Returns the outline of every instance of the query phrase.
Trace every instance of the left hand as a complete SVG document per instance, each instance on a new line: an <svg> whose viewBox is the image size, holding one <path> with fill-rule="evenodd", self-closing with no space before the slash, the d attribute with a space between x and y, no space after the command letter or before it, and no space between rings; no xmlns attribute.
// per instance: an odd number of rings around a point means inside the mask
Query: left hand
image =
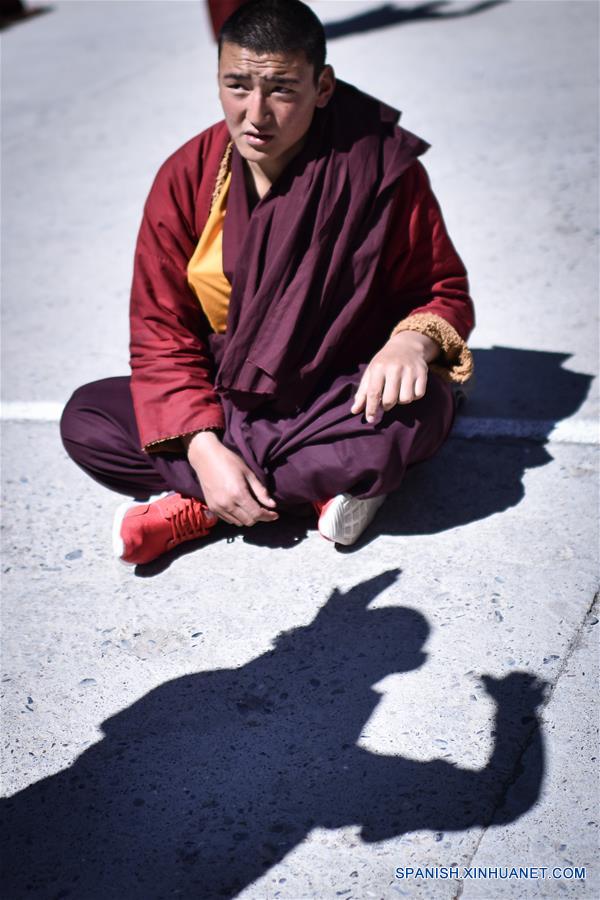
<svg viewBox="0 0 600 900"><path fill-rule="evenodd" d="M351 410L354 415L365 411L366 422L373 422L380 406L387 412L397 404L407 404L423 397L426 390L428 371L428 364L438 356L441 348L436 341L416 331L403 331L393 336L373 358L362 376Z"/></svg>

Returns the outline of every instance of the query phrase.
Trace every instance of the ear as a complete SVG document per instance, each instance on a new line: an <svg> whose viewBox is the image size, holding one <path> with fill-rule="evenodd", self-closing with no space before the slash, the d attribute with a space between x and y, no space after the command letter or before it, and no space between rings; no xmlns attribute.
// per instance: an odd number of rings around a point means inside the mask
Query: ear
<svg viewBox="0 0 600 900"><path fill-rule="evenodd" d="M316 106L322 108L328 104L334 92L336 83L334 69L329 65L325 65L319 77L317 88L317 95Z"/></svg>

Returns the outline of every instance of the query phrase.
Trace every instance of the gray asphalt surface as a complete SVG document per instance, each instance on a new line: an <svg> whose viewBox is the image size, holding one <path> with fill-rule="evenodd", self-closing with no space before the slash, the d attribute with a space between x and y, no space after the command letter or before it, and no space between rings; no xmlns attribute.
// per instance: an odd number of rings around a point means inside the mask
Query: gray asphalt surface
<svg viewBox="0 0 600 900"><path fill-rule="evenodd" d="M2 896L16 898L315 898L550 898L598 896L598 477L597 473L598 3L585 2L418 3L314 2L315 10L337 35L328 50L339 76L403 109L403 124L433 144L425 161L452 235L470 270L479 323L472 338L478 374L463 414L487 438L466 440L462 424L437 458L413 471L356 548L338 552L302 520L220 534L143 570L123 571L110 559L110 526L117 498L84 477L65 456L56 427L35 404L61 404L84 381L128 372L127 305L133 247L144 199L159 163L185 140L220 117L215 88L215 53L202 3L54 2L50 11L2 33L3 470L2 759L3 812L9 835L27 835L7 854ZM396 868L438 867L437 877L396 877ZM528 866L521 878L495 875Z"/></svg>

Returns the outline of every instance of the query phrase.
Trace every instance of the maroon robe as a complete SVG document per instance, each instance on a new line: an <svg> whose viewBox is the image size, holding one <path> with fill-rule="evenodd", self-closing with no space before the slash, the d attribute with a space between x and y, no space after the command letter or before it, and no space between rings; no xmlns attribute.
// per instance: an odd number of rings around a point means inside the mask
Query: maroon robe
<svg viewBox="0 0 600 900"><path fill-rule="evenodd" d="M425 398L396 408L369 424L349 411L362 370L399 320L419 311L441 316L465 339L474 323L465 270L452 245L422 166L414 159L427 145L396 126L397 112L342 84L326 110L315 118L307 144L250 216L246 204L240 160L236 155L224 239L224 267L234 283L227 334L214 336L187 281L187 266L208 217L217 171L229 137L221 122L181 148L160 169L147 202L137 244L131 304L131 379L109 379L78 390L66 410L62 425L64 445L85 470L115 490L140 495L170 488L202 498L202 490L180 446L163 442L206 427L223 428L223 443L243 457L281 506L324 499L344 491L370 497L398 488L407 465L432 455L452 426L453 406L450 387L431 374Z"/></svg>
<svg viewBox="0 0 600 900"><path fill-rule="evenodd" d="M235 11L247 1L245 0L208 0L208 7L214 38L218 39L219 34L222 27L225 22Z"/></svg>
<svg viewBox="0 0 600 900"><path fill-rule="evenodd" d="M286 385L276 400L297 410L320 384L367 361L384 344L395 324L412 313L432 313L446 320L465 340L473 324L473 310L464 267L451 242L424 170L417 162L394 174L391 188L372 203L372 216L382 213L374 228L380 239L369 244L370 255L360 257L363 269L356 267L351 240L360 242L362 230L347 235L344 257L330 237L343 222L324 223L331 225L326 254L314 249L310 228L300 234L313 264L322 268L312 277L294 278L304 259L292 253L295 269L287 273L292 281L273 298L262 292L261 250L276 251L290 205L284 192L287 185L297 205L302 205L293 176L311 154L310 145L277 185L277 191L254 209L251 230L246 235L242 200L227 212L224 240L224 266L234 283L227 335L214 335L187 281L187 267L208 217L218 168L229 137L225 123L219 123L185 145L161 167L147 201L137 244L131 298L131 348L132 390L142 447L160 453L162 441L206 427L223 427L222 391L238 386L268 394L274 382ZM392 151L416 139L389 123L397 113L383 112L392 131L378 141ZM221 391L215 388L215 356L220 362L224 352L224 363L219 373ZM242 180L231 183L234 202ZM261 326L261 346L256 349L254 335ZM354 160L342 160L343 174ZM273 273L282 272L281 255ZM327 292L319 293L319 276ZM358 289L353 297L351 281L356 281ZM286 319L289 298L293 314ZM301 232L296 221L292 238ZM268 283L277 283L272 272Z"/></svg>

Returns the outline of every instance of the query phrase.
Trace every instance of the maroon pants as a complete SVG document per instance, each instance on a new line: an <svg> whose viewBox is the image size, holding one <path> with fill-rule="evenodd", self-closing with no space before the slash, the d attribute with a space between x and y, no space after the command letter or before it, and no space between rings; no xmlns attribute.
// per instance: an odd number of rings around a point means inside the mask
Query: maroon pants
<svg viewBox="0 0 600 900"><path fill-rule="evenodd" d="M340 376L305 409L291 417L283 417L267 406L253 413L242 412L225 399L223 403L226 421L223 444L240 455L266 486L280 507L290 507L348 492L361 497L376 496L398 489L407 466L432 456L447 437L454 417L454 404L450 386L430 374L426 396L420 400L384 413L372 425L349 411L361 372L353 377ZM75 462L96 480L118 492L139 498L169 490L203 499L201 487L184 454L146 453L140 447L128 377L112 377L80 387L66 405L60 425L64 447Z"/></svg>

